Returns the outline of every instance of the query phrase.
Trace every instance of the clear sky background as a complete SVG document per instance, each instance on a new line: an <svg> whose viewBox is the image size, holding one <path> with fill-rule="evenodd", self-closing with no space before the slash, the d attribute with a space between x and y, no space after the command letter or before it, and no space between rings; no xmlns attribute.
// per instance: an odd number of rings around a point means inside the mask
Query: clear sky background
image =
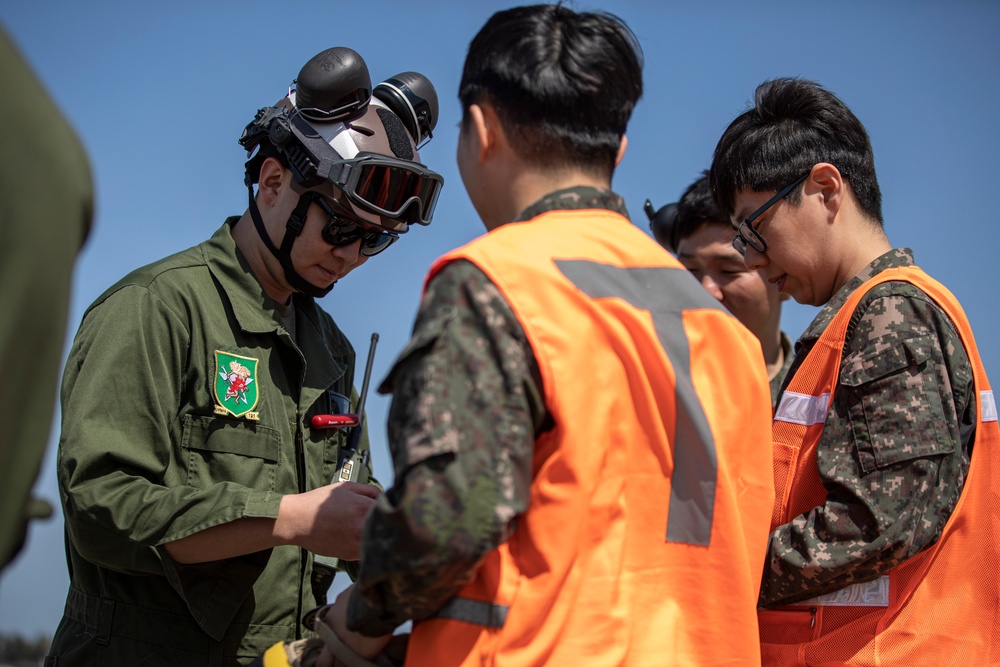
<svg viewBox="0 0 1000 667"><path fill-rule="evenodd" d="M460 110L456 94L468 41L495 10L521 3L488 1L348 2L339 1L91 2L9 0L0 4L0 19L77 130L91 158L97 190L96 226L76 266L69 334L73 336L86 305L129 270L207 239L227 216L244 212L248 196L242 182L245 155L236 140L257 109L279 100L306 60L329 46L350 46L364 56L375 83L407 69L427 74L437 88L442 108L434 139L422 152L423 161L447 179L432 226L414 229L397 244L343 280L322 303L353 342L363 364L372 332L380 334L371 383L376 387L407 340L426 270L435 257L484 231L463 189L454 161ZM716 141L729 122L746 107L758 82L780 75L813 78L838 94L859 116L872 137L890 242L915 249L917 263L952 289L967 311L989 373L1000 379L1000 316L996 311L997 174L991 170L1000 152L1000 4L992 0L793 2L607 0L568 3L577 10L605 9L622 17L633 28L645 53L645 91L629 127L629 148L612 184L625 198L634 223L649 230L642 206L648 196L657 207L674 200L710 161ZM50 634L59 621L68 583L62 538L62 517L33 525L27 549L0 579L0 631ZM389 400L370 389L367 406L377 477L392 482L384 427ZM55 476L56 425L36 491L54 502L58 497ZM816 314L816 309L786 302L782 326L795 339Z"/></svg>

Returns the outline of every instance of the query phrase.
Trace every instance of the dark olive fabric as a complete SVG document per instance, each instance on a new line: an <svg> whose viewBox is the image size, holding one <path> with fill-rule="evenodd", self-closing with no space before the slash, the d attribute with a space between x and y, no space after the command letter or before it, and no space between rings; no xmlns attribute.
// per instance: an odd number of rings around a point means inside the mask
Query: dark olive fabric
<svg viewBox="0 0 1000 667"><path fill-rule="evenodd" d="M0 106L0 232L0 368L3 374L0 398L6 416L0 421L0 568L8 564L22 546L28 519L52 512L47 502L30 498L47 445L56 397L56 386L65 339L71 280L76 257L87 235L92 220L93 186L88 158L76 134L5 31L0 26L0 89L4 98Z"/></svg>

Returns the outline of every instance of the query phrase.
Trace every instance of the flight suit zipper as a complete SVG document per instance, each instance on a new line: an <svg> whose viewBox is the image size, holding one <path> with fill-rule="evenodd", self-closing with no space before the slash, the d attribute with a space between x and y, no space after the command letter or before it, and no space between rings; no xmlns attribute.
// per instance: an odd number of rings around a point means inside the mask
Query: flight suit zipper
<svg viewBox="0 0 1000 667"><path fill-rule="evenodd" d="M301 426L301 415L297 408L295 424L295 448L297 485L299 493L303 493L307 490L306 467L304 447L304 439ZM300 546L300 571L297 596L295 634L297 639L301 639L301 625L297 620L302 618L304 612L302 602L304 593L303 589L308 562L308 551ZM310 583L310 592L313 590Z"/></svg>

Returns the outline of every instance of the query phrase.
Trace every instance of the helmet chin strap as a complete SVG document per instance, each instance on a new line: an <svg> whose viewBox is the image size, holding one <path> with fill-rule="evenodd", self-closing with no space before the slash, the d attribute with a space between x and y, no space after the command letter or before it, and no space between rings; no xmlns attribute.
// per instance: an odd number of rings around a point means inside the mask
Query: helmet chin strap
<svg viewBox="0 0 1000 667"><path fill-rule="evenodd" d="M304 227L307 210L317 194L310 192L300 195L298 203L287 221L285 234L280 249L274 246L265 227L254 197L252 183L248 180L247 184L249 193L249 208L254 225L264 245L280 263L284 271L285 278L294 289L313 298L323 298L334 288L335 282L327 287L323 288L318 287L309 282L295 271L290 254L294 243Z"/></svg>

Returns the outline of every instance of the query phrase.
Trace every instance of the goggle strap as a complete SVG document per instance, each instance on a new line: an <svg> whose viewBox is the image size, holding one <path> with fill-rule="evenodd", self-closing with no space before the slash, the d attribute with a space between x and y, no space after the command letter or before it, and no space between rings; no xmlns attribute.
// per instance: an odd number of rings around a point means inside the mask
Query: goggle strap
<svg viewBox="0 0 1000 667"><path fill-rule="evenodd" d="M265 227L255 200L252 184L248 182L249 208L253 222L257 230L258 234L265 246L275 257L280 259L280 255L279 250L275 247L270 238Z"/></svg>
<svg viewBox="0 0 1000 667"><path fill-rule="evenodd" d="M309 192L300 196L297 204L290 216L286 225L286 231L281 244L281 253L290 255L292 246L304 227L308 208L316 196L315 193Z"/></svg>
<svg viewBox="0 0 1000 667"><path fill-rule="evenodd" d="M320 288L310 283L300 276L295 270L291 260L290 253L291 244L294 240L294 235L289 242L289 235L287 231L281 247L285 248L287 241L288 249L287 253L278 250L271 241L255 201L252 185L248 184L249 208L252 220L260 238L264 245L279 262L283 269L286 278L291 286L305 295L315 298L321 298L327 295L333 288L336 282L325 288ZM296 209L301 206L303 197L300 197L300 201Z"/></svg>

